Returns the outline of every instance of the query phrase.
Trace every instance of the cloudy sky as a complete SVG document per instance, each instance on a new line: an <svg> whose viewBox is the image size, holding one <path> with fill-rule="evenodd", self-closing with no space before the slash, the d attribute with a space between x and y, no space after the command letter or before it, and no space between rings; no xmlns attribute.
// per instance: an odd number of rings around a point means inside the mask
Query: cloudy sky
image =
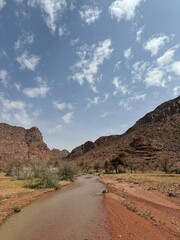
<svg viewBox="0 0 180 240"><path fill-rule="evenodd" d="M174 0L97 0L80 1L76 0L0 0L0 122L21 126L28 128L36 126L42 131L45 141L50 148L66 149L70 150L88 140L94 140L103 135L119 134L124 132L146 113L153 110L156 106L165 101L174 98L180 94L180 30L179 26L180 18L180 0Z"/></svg>

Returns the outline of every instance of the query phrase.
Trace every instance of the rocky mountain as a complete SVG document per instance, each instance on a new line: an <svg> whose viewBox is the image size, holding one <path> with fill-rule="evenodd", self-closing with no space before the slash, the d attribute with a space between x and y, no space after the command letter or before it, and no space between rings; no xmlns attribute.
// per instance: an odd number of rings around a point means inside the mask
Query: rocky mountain
<svg viewBox="0 0 180 240"><path fill-rule="evenodd" d="M7 124L3 123L0 123L0 161L15 160L17 160L21 162L25 162L31 160L39 160L48 161L50 158L50 151L46 144L44 143L42 135L38 128L34 127L27 129L21 127L11 126Z"/></svg>
<svg viewBox="0 0 180 240"><path fill-rule="evenodd" d="M62 150L56 149L52 149L51 152L51 160L56 160L54 161L62 160L68 156L69 155L69 151L65 150L67 149Z"/></svg>
<svg viewBox="0 0 180 240"><path fill-rule="evenodd" d="M154 111L148 113L142 118L138 121L126 132L121 135L117 135L101 137L94 142L88 142L74 149L68 156L69 159L74 160L78 162L86 161L93 165L94 163L104 164L105 160L110 160L114 157L122 152L126 154L126 160L130 162L135 162L137 166L141 167L143 163L147 168L150 167L156 169L161 165L161 161L168 158L173 160L180 161L180 96L172 100L166 102L157 107Z"/></svg>

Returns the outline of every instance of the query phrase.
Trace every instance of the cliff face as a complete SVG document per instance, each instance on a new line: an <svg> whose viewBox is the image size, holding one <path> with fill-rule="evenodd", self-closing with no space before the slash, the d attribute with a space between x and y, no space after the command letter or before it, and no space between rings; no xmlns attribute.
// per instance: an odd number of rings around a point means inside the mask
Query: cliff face
<svg viewBox="0 0 180 240"><path fill-rule="evenodd" d="M137 166L141 166L142 162L149 168L158 168L162 160L166 158L174 159L180 162L180 97L177 98L164 103L159 106L153 111L147 114L142 118L132 127L125 133L121 135L110 136L106 137L101 137L92 144L92 148L85 152L81 151L78 151L78 154L70 154L71 158L79 162L83 161L87 161L92 164L96 163L103 164L105 160L110 160L121 152L125 153L127 161L136 161ZM72 153L76 153L78 148L82 148L81 146L77 148L75 152L73 149Z"/></svg>
<svg viewBox="0 0 180 240"><path fill-rule="evenodd" d="M21 127L11 126L7 124L3 123L0 123L0 160L11 160L16 159L22 162L24 162L32 160L41 160L46 161L50 159L50 151L46 144L44 143L42 135L38 128L34 127L30 129L26 129Z"/></svg>

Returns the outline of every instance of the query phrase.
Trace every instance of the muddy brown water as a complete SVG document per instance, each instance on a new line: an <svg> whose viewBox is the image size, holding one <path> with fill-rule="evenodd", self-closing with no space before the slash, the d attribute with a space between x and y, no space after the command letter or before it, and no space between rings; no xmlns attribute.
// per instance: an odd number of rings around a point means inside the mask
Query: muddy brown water
<svg viewBox="0 0 180 240"><path fill-rule="evenodd" d="M86 176L88 175L79 177L77 181L61 190L47 195L31 204L20 212L12 216L0 226L0 240L111 240L108 231L106 211L104 209L102 192L106 187L98 181L97 177L93 176Z"/></svg>

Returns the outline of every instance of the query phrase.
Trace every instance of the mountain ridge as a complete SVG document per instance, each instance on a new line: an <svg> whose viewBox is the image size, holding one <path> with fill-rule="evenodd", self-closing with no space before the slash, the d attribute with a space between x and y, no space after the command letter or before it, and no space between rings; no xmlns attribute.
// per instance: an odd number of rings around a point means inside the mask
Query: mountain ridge
<svg viewBox="0 0 180 240"><path fill-rule="evenodd" d="M75 161L80 162L85 161L93 164L96 163L102 164L105 160L110 160L117 155L122 152L124 152L128 161L133 161L140 166L142 162L145 162L145 166L155 169L160 166L161 162L164 158L176 159L180 159L180 96L176 98L165 102L161 104L152 111L146 114L141 118L130 128L126 132L121 135L115 135L105 136L98 138L95 142L91 142L91 146L90 149L86 148L87 142L75 148L68 156L69 159Z"/></svg>

